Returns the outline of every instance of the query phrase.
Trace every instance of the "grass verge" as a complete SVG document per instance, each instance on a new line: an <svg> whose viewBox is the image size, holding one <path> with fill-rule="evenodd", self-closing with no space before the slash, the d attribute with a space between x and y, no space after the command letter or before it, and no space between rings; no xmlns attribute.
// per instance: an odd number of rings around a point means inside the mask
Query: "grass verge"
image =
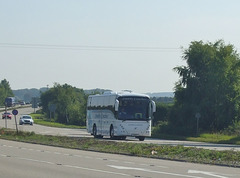
<svg viewBox="0 0 240 178"><path fill-rule="evenodd" d="M77 138L58 136L48 136L35 134L34 132L22 132L16 133L16 131L2 128L0 131L0 139L6 139L16 141L55 146L74 149L78 149L82 150L103 152L107 153L122 154L134 156L148 157L151 158L163 159L183 161L197 163L211 164L216 165L222 165L236 167L240 167L240 153L232 150L228 151L224 151L208 150L190 147L176 146L161 145L139 143L139 144L127 142L115 142L106 140L90 138Z"/></svg>
<svg viewBox="0 0 240 178"><path fill-rule="evenodd" d="M203 142L225 144L231 144L240 145L240 136L234 135L227 135L221 134L215 133L217 134L211 134L207 133L201 134L197 137L187 137L174 135L160 134L155 134L154 129L152 137L155 138L161 139L176 140L183 140L190 141ZM43 114L31 114L34 120L34 123L41 125L52 127L65 128L69 128L73 129L74 128L78 129L82 129L86 128L86 126L82 126L70 125L62 124L51 121L45 118Z"/></svg>
<svg viewBox="0 0 240 178"><path fill-rule="evenodd" d="M172 135L162 134L154 134L155 133L153 129L153 139L154 138L164 139L175 140L181 140L192 141L203 142L214 143L229 144L233 144L240 145L240 136L234 135L231 136L222 134L207 134L209 133L202 134L197 137L188 137ZM82 126L70 125L62 124L47 120L44 116L43 114L31 114L34 120L34 123L37 124L51 127L66 128L71 128L82 129L86 128L86 126Z"/></svg>
<svg viewBox="0 0 240 178"><path fill-rule="evenodd" d="M207 142L213 143L226 144L233 144L240 145L240 136L234 135L217 134L213 134L205 133L203 134L202 134L198 137L187 137L186 140L190 141Z"/></svg>
<svg viewBox="0 0 240 178"><path fill-rule="evenodd" d="M161 139L176 140L184 140L188 141L205 142L209 143L224 144L231 144L240 145L240 136L236 135L229 135L214 133L203 133L196 137L178 136L174 135L162 134L153 134L152 137L155 138Z"/></svg>
<svg viewBox="0 0 240 178"><path fill-rule="evenodd" d="M68 125L55 122L48 120L46 120L42 114L31 114L31 115L33 119L35 124L36 124L52 127L65 128L78 129L87 128L84 126Z"/></svg>

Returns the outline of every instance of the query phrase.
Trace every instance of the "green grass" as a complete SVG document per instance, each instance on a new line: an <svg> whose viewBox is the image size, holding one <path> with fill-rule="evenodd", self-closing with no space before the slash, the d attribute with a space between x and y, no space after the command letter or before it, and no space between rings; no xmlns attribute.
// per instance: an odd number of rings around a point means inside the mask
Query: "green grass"
<svg viewBox="0 0 240 178"><path fill-rule="evenodd" d="M66 128L71 128L76 129L87 128L84 126L68 125L59 123L52 121L48 120L43 116L45 115L39 114L31 114L31 115L33 119L35 124L37 124L51 127Z"/></svg>
<svg viewBox="0 0 240 178"><path fill-rule="evenodd" d="M202 134L197 137L188 137L176 135L158 134L154 134L154 130L153 132L153 138L167 139L172 140L182 140L191 141L202 142L215 143L224 144L222 143L229 144L233 144L240 145L240 136L232 135L232 136L221 134L210 134L208 133ZM62 124L55 122L49 120L45 118L43 114L31 114L34 120L34 123L37 124L51 127L66 128L72 128L81 129L86 128L86 126L82 126L70 125Z"/></svg>
<svg viewBox="0 0 240 178"><path fill-rule="evenodd" d="M203 133L198 136L194 137L188 136L170 135L166 134L155 134L154 133L153 138L165 139L172 140L184 140L189 141L204 142L220 144L231 144L240 145L240 136L236 135L228 135L217 133Z"/></svg>
<svg viewBox="0 0 240 178"><path fill-rule="evenodd" d="M161 145L150 144L140 143L139 144L128 142L116 142L105 139L83 138L68 137L58 136L48 136L35 134L34 132L22 132L16 133L16 131L7 129L0 129L0 139L5 139L45 145L55 146L74 149L78 149L82 150L103 152L107 153L122 154L134 156L139 156L152 158L174 160L184 161L198 163L223 165L227 166L240 167L240 152L234 151L232 150L228 151L224 151L208 150L190 147L177 146Z"/></svg>
<svg viewBox="0 0 240 178"><path fill-rule="evenodd" d="M214 143L229 144L233 144L240 145L240 136L234 135L215 134L204 133L206 134L202 134L198 137L187 137L186 140L190 141L207 142Z"/></svg>

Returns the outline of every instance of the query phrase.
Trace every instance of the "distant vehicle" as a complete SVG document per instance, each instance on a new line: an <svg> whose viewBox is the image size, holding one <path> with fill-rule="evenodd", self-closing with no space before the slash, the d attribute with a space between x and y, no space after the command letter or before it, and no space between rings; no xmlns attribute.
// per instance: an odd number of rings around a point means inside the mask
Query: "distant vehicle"
<svg viewBox="0 0 240 178"><path fill-rule="evenodd" d="M7 97L5 100L5 104L7 107L11 107L15 106L16 102L15 104L15 98L13 97Z"/></svg>
<svg viewBox="0 0 240 178"><path fill-rule="evenodd" d="M88 133L90 133L96 138L106 136L110 136L113 140L113 138L126 139L127 136L132 136L137 138L142 142L147 136L151 136L151 125L153 117L153 114L156 110L156 106L154 101L152 101L148 95L132 93L131 91L124 91L122 92L107 92L102 95L91 95L88 97L87 108L87 121L86 119L87 129Z"/></svg>
<svg viewBox="0 0 240 178"><path fill-rule="evenodd" d="M4 112L2 115L2 119L6 119L4 118L11 119L12 118L12 114L8 112Z"/></svg>
<svg viewBox="0 0 240 178"><path fill-rule="evenodd" d="M29 115L22 115L19 120L19 125L28 124L33 125L34 122L31 116Z"/></svg>
<svg viewBox="0 0 240 178"><path fill-rule="evenodd" d="M24 105L27 104L23 101L20 101L19 103L20 105Z"/></svg>

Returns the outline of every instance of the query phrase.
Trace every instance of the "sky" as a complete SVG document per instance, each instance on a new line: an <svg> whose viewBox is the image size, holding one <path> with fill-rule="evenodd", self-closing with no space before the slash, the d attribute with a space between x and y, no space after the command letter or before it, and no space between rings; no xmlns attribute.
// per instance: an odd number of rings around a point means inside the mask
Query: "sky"
<svg viewBox="0 0 240 178"><path fill-rule="evenodd" d="M215 42L221 39L227 44L232 44L239 52L240 48L240 0L234 0L86 0L0 0L0 75L0 80L6 79L13 90L29 88L53 87L54 83L63 84L68 84L74 87L85 89L99 88L117 91L128 89L138 93L157 92L173 92L175 84L179 79L178 74L172 69L177 66L187 65L182 58L184 49L187 49L192 41Z"/></svg>

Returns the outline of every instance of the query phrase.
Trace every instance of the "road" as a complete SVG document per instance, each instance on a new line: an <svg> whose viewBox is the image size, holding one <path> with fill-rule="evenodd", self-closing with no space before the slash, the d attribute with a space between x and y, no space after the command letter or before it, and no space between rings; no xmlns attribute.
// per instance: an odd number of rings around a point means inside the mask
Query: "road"
<svg viewBox="0 0 240 178"><path fill-rule="evenodd" d="M157 177L166 178L184 177L185 178L237 178L240 174L240 168L235 168L197 164L164 160L128 156L87 151L68 149L32 144L4 140L0 140L0 177L6 178L17 177L21 178L36 177L49 177L53 178L74 177L95 178L120 177L130 177L153 178ZM37 133L53 135L60 135L80 137L92 137L83 129L63 129L46 127L34 124L33 126L27 125L18 125L19 130L33 131ZM146 139L145 143L169 144L173 145L178 144L186 144L186 146L202 146L207 144L201 143L187 142ZM27 108L23 109L19 109L19 115L17 117L17 124L19 119L20 114L27 114L33 112L33 108ZM12 120L7 120L7 127L9 128L16 129L14 117ZM126 140L129 142L144 143L133 138ZM0 127L5 127L5 120L0 119ZM229 148L225 144L218 147L224 149ZM207 146L212 149L216 149L212 146ZM239 147L235 148L233 149L239 149Z"/></svg>
<svg viewBox="0 0 240 178"><path fill-rule="evenodd" d="M221 144L217 144L198 142L185 141L167 140L147 138L146 138L144 142L140 142L139 140L132 137L128 137L126 141L128 142L137 143L145 143L163 145L181 145L194 147L207 149L218 150L233 150L240 151L240 145ZM18 125L18 129L21 131L33 131L38 134L51 135L56 135L74 137L93 137L88 133L87 133L85 129L67 129L59 128L47 127L35 124L33 126L27 125ZM19 122L19 116L22 114L28 114L33 112L35 110L32 108L21 108L23 109L18 109L19 113L19 115L17 115L17 125ZM14 118L11 120L7 120L7 127L9 128L16 129L15 121ZM5 127L5 120L0 119L0 127ZM106 140L110 140L109 138L105 138ZM125 141L119 140L119 142L123 142Z"/></svg>
<svg viewBox="0 0 240 178"><path fill-rule="evenodd" d="M34 177L45 178L70 178L74 177L91 178L119 178L126 177L157 178L177 178L181 177L188 178L238 178L240 174L240 168L234 168L187 163L155 159L136 157L87 151L59 148L34 144L22 143L4 140L0 140L0 175L4 178L30 178Z"/></svg>

